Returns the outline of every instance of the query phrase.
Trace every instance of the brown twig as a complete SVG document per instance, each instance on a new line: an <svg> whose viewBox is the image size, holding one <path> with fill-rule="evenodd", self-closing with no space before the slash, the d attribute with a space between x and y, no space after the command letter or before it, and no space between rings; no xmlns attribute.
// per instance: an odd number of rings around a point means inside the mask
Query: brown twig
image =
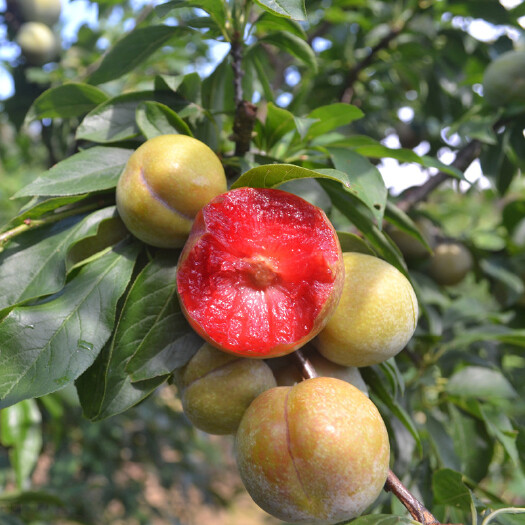
<svg viewBox="0 0 525 525"><path fill-rule="evenodd" d="M440 170L440 172L430 178L423 184L419 186L414 186L409 188L403 192L400 199L396 204L400 209L406 212L412 208L416 204L426 199L432 191L433 191L445 181L453 176ZM470 142L457 152L456 157L451 166L463 172L467 169L470 165L481 153L481 142L475 139Z"/></svg>
<svg viewBox="0 0 525 525"><path fill-rule="evenodd" d="M235 156L242 157L249 151L252 138L253 129L256 118L256 106L250 102L243 99L242 78L244 73L242 69L242 48L243 44L240 34L235 34L231 42L231 54L233 74L234 92L234 99L236 108L233 126L233 134L231 138L235 143Z"/></svg>
<svg viewBox="0 0 525 525"><path fill-rule="evenodd" d="M431 525L440 523L424 506L421 502L414 497L390 469L388 475L384 488L385 491L390 492L396 496L407 509L413 518L424 525Z"/></svg>
<svg viewBox="0 0 525 525"><path fill-rule="evenodd" d="M396 496L409 512L412 518L424 525L438 525L440 523L420 501L412 495L393 472L389 470L387 479L384 488L385 491L390 492ZM293 355L297 361L304 379L311 379L318 376L313 366L305 356L301 350L297 350Z"/></svg>

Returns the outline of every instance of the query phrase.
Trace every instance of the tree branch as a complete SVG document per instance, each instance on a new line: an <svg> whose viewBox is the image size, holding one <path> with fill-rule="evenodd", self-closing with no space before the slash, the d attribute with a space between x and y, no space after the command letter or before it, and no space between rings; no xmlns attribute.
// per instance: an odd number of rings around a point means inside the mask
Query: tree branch
<svg viewBox="0 0 525 525"><path fill-rule="evenodd" d="M453 177L449 174L441 171L430 178L423 184L419 186L414 186L409 188L403 192L400 199L396 204L400 209L406 212L419 202L425 200L429 195L433 191L445 181ZM451 166L463 172L467 169L474 160L480 156L482 147L481 142L475 139L459 150L454 161L452 162Z"/></svg>
<svg viewBox="0 0 525 525"><path fill-rule="evenodd" d="M437 525L441 523L425 508L426 507L413 496L394 473L389 470L386 482L384 488L385 491L390 492L396 496L409 512L412 518L424 525ZM294 356L297 361L304 379L310 379L318 376L313 366L300 350L294 351Z"/></svg>
<svg viewBox="0 0 525 525"><path fill-rule="evenodd" d="M242 78L244 74L242 67L242 48L243 44L240 34L235 34L231 44L231 53L233 74L234 94L234 99L236 108L233 126L233 134L231 138L235 143L235 156L242 157L249 151L252 138L252 133L256 118L256 106L250 102L243 99Z"/></svg>
<svg viewBox="0 0 525 525"><path fill-rule="evenodd" d="M390 492L396 496L407 509L413 518L424 525L431 525L440 523L424 506L421 502L415 498L401 482L397 476L390 470L384 488L385 491Z"/></svg>

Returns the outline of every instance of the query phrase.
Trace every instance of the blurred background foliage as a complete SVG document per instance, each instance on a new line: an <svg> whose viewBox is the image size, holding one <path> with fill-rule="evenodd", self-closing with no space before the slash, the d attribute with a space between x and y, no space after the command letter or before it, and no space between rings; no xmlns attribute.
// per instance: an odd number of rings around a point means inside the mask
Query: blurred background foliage
<svg viewBox="0 0 525 525"><path fill-rule="evenodd" d="M107 97L152 89L160 79L173 80L188 99L197 74L202 79L203 95L194 123L200 137L222 153L226 163L244 168L279 160L313 168L325 166L327 146L356 148L380 169L390 190L389 203L404 203L405 189L437 172L429 160L413 163L409 152L448 163L474 140L480 143L479 161L472 158L464 181L450 179L408 210L413 220L427 219L437 240L462 242L473 256L473 267L458 285L440 286L429 275L429 257L406 258L408 272L416 288L422 312L417 331L407 349L390 363L363 370L363 375L389 427L393 445L394 471L443 523L475 523L496 508L525 505L525 186L521 172L525 160L524 107L490 107L483 98L483 73L490 62L506 51L523 48L524 2L452 0L327 0L306 2L307 22L296 22L254 9L245 34L244 97L257 105L260 120L255 127L258 158L234 159L231 133L234 109L233 74L220 28L199 1L173 11L161 5L106 0L87 4L98 13L94 23L81 25L73 37L63 41L59 59L42 67L31 66L14 43L18 23L10 17L12 2L6 4L2 29L2 69L12 86L0 102L0 225L8 222L25 201L9 197L52 166L75 153L85 143L74 135L83 117L25 119L37 96L68 81L83 82L96 70L104 53L134 28L162 24L195 29L159 48L129 72L102 84ZM195 524L204 522L229 525L278 523L257 510L241 488L232 457L230 438L208 436L192 428L182 414L175 387L167 383L137 406L103 421L85 420L73 387L1 410L0 419L0 524ZM308 117L315 108L340 102L351 103L365 114L361 119L308 140ZM356 224L330 201L316 181L288 186L326 209L337 228L356 234ZM407 514L395 498L384 492L373 513ZM524 515L500 514L493 521L506 525L525 523ZM298 130L301 140L271 128L271 122L294 122L287 130ZM58 35L67 22L64 16L54 28ZM398 227L392 208L386 222ZM199 119L204 111L213 117L204 125ZM139 142L132 136L127 148Z"/></svg>

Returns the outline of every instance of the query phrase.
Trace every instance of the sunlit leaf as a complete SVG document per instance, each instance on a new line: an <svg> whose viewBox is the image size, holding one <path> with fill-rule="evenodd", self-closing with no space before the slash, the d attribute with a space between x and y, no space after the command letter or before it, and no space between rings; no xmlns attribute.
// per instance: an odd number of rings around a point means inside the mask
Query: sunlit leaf
<svg viewBox="0 0 525 525"><path fill-rule="evenodd" d="M163 25L156 25L136 28L117 42L103 58L102 61L95 71L89 78L89 82L94 85L104 83L116 79L133 70L158 49L168 43L171 38L178 37L189 32L188 28Z"/></svg>
<svg viewBox="0 0 525 525"><path fill-rule="evenodd" d="M306 20L306 13L304 0L256 0L256 3L260 5L263 8L274 14L298 20Z"/></svg>
<svg viewBox="0 0 525 525"><path fill-rule="evenodd" d="M39 195L54 196L64 196L104 190L115 187L119 177L126 163L133 151L122 148L96 146L80 152L67 158L54 166L27 186L16 193L15 197Z"/></svg>
<svg viewBox="0 0 525 525"><path fill-rule="evenodd" d="M35 100L30 108L26 117L26 123L36 120L46 118L67 118L84 115L109 98L103 91L91 85L79 83L67 83L49 89L46 91Z"/></svg>
<svg viewBox="0 0 525 525"><path fill-rule="evenodd" d="M35 305L16 307L0 324L0 365L2 369L2 381L0 385L0 407L7 407L19 401L53 392L72 382L91 365L111 334L115 318L117 302L128 284L140 244L128 243L117 247L89 265L84 266L74 278L66 284L62 292Z"/></svg>
<svg viewBox="0 0 525 525"><path fill-rule="evenodd" d="M134 282L122 310L113 339L102 352L93 366L77 382L77 387L85 415L93 420L102 419L123 411L136 404L167 379L168 376L176 367L184 365L202 342L193 334L180 309L176 296L176 272L177 252L167 251L159 254L148 264Z"/></svg>
<svg viewBox="0 0 525 525"><path fill-rule="evenodd" d="M149 139L160 135L178 133L193 136L192 132L186 123L172 110L166 105L150 101L145 101L138 106L136 116L137 124L146 138Z"/></svg>

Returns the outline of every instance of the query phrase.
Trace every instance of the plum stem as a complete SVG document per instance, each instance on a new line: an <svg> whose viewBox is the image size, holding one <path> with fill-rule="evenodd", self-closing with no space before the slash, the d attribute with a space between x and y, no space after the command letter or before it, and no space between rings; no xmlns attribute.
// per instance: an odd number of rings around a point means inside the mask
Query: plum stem
<svg viewBox="0 0 525 525"><path fill-rule="evenodd" d="M402 483L392 470L389 470L386 482L384 488L385 491L393 493L407 509L413 518L424 525L431 525L440 523L417 498L415 498Z"/></svg>
<svg viewBox="0 0 525 525"><path fill-rule="evenodd" d="M396 496L409 512L413 519L424 525L436 525L440 523L426 508L402 483L392 470L389 470L386 482L384 488L385 491L390 492ZM300 368L301 374L304 379L311 379L319 376L318 375L313 365L305 356L301 350L296 350L293 354Z"/></svg>

